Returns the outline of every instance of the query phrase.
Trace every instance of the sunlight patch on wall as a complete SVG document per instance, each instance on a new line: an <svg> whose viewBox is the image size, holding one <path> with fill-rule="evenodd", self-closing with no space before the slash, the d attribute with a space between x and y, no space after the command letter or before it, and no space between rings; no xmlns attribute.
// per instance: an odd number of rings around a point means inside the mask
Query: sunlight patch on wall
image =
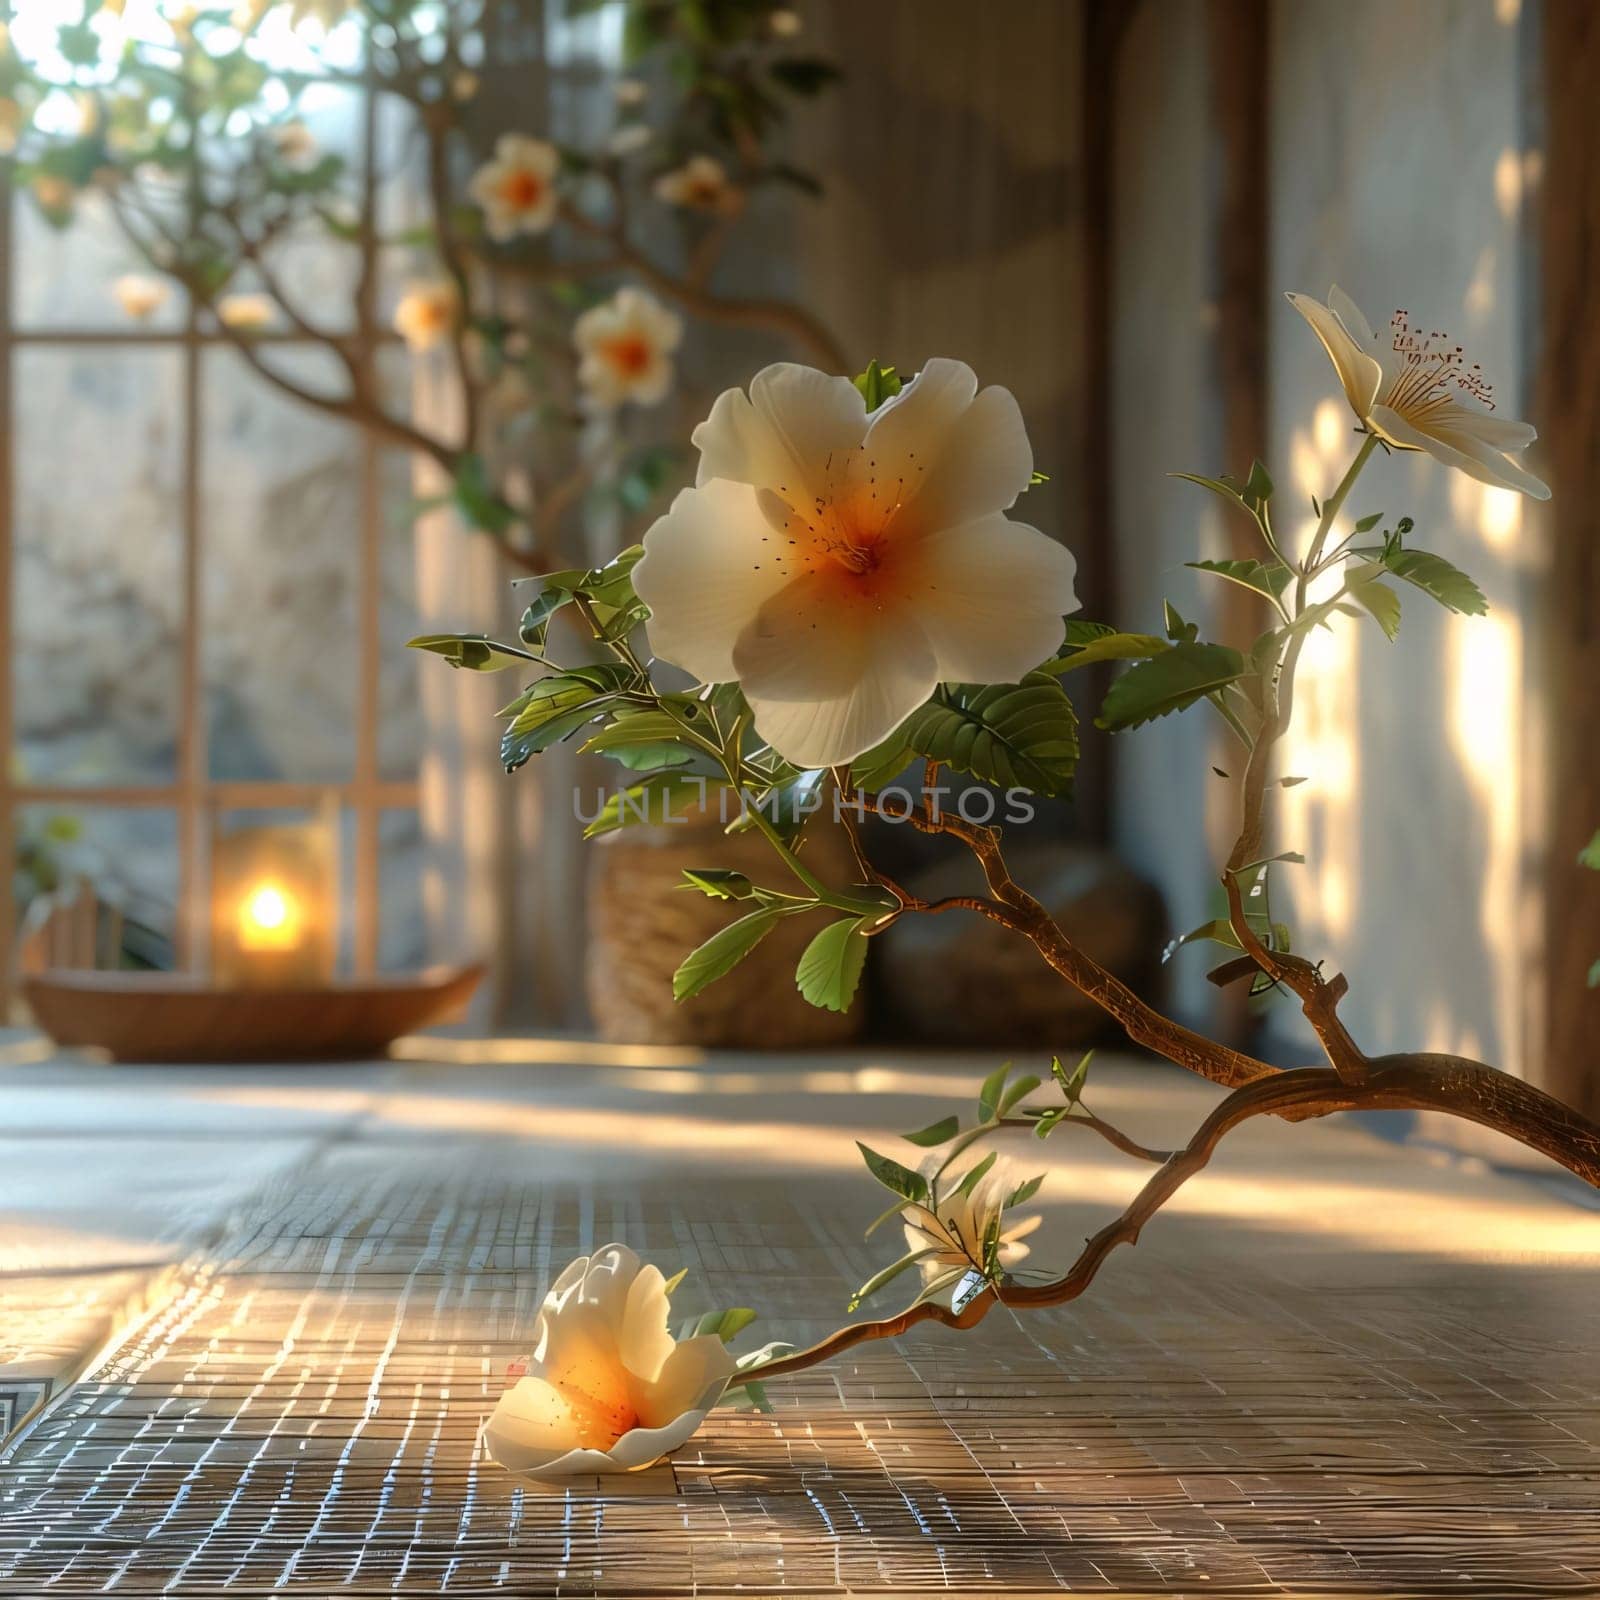
<svg viewBox="0 0 1600 1600"><path fill-rule="evenodd" d="M1293 725L1282 742L1278 775L1301 775L1310 781L1282 791L1282 844L1307 856L1305 868L1291 868L1275 881L1290 889L1294 903L1294 919L1302 945L1336 942L1348 935L1356 916L1354 887L1360 863L1355 804L1358 774L1357 729L1360 702L1357 676L1358 630L1314 628L1305 640L1297 674ZM1350 414L1342 404L1329 398L1316 405L1309 430L1296 430L1290 440L1290 460L1297 498L1303 503L1326 496L1342 473L1349 447ZM1309 599L1324 599L1338 587L1340 575L1332 571L1310 587ZM1316 520L1309 516L1293 531L1291 548L1304 550L1315 532Z"/></svg>
<svg viewBox="0 0 1600 1600"><path fill-rule="evenodd" d="M1514 617L1499 612L1486 617L1452 619L1447 637L1450 737L1463 774L1475 798L1482 836L1466 845L1479 882L1479 921L1484 947L1489 954L1493 1009L1501 1064L1513 1071L1520 1065L1520 1034L1518 1005L1520 921L1519 891L1522 832L1519 708L1522 696L1521 626Z"/></svg>

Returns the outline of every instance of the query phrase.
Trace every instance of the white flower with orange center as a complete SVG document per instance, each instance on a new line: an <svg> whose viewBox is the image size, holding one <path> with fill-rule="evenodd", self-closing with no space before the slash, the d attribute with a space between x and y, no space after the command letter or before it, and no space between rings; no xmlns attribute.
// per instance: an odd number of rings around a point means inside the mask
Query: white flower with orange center
<svg viewBox="0 0 1600 1600"><path fill-rule="evenodd" d="M319 157L320 149L317 139L303 121L291 121L276 126L270 130L270 137L277 155L288 166L302 170L310 168Z"/></svg>
<svg viewBox="0 0 1600 1600"><path fill-rule="evenodd" d="M742 205L742 191L730 181L721 162L710 156L694 155L680 167L659 175L654 184L655 196L664 203L710 214L727 216L736 213Z"/></svg>
<svg viewBox="0 0 1600 1600"><path fill-rule="evenodd" d="M456 325L459 309L459 297L453 282L442 280L415 281L409 284L397 304L393 320L394 326L413 354L424 353L437 345L450 334Z"/></svg>
<svg viewBox="0 0 1600 1600"><path fill-rule="evenodd" d="M1021 1241L1039 1227L1043 1219L1036 1214L1006 1223L1003 1215L1005 1196L1016 1188L1015 1178L999 1162L970 1184L967 1174L949 1175L932 1185L927 1205L912 1203L900 1213L908 1251L924 1253L918 1265L925 1283L931 1283L957 1268L988 1279L994 1270L1006 1270L1029 1255L1029 1247Z"/></svg>
<svg viewBox="0 0 1600 1600"><path fill-rule="evenodd" d="M721 1395L737 1363L714 1333L675 1341L669 1330L670 1303L663 1275L621 1244L612 1244L567 1266L546 1296L536 1324L536 1345L528 1373L501 1397L484 1430L489 1457L510 1470L538 1479L643 1469L686 1442Z"/></svg>
<svg viewBox="0 0 1600 1600"><path fill-rule="evenodd" d="M485 229L492 239L503 242L522 234L539 233L549 228L557 215L559 196L555 181L560 164L559 151L549 142L516 134L504 134L496 142L494 158L479 168L468 185L470 196L483 212Z"/></svg>
<svg viewBox="0 0 1600 1600"><path fill-rule="evenodd" d="M1462 347L1440 332L1422 332L1403 310L1393 313L1388 340L1381 340L1347 294L1334 285L1325 304L1299 293L1286 296L1313 328L1333 362L1349 404L1363 425L1394 449L1422 451L1486 484L1520 491L1537 499L1549 498L1549 487L1506 454L1526 449L1538 436L1528 423L1494 416L1493 392L1477 364L1467 366Z"/></svg>
<svg viewBox="0 0 1600 1600"><path fill-rule="evenodd" d="M124 314L137 321L145 321L165 303L168 297L168 286L160 279L142 274L125 274L114 280L112 287L113 294Z"/></svg>
<svg viewBox="0 0 1600 1600"><path fill-rule="evenodd" d="M621 289L608 300L583 312L573 323L573 341L580 358L578 378L590 402L604 411L628 402L645 407L660 402L670 389L674 375L672 356L682 338L682 319L644 291L630 287Z"/></svg>
<svg viewBox="0 0 1600 1600"><path fill-rule="evenodd" d="M847 762L884 739L944 681L1017 682L1061 645L1065 614L1076 609L1073 555L1046 535L1004 515L1032 480L1033 457L1017 402L1003 387L978 388L974 373L962 363L937 358L870 416L852 382L791 363L764 368L745 392L727 390L692 436L701 453L695 488L683 490L644 538L646 553L632 574L638 594L651 609L648 630L653 653L711 683L739 681L759 732L785 759L808 769Z"/></svg>
<svg viewBox="0 0 1600 1600"><path fill-rule="evenodd" d="M266 328L274 319L276 312L275 302L266 294L254 292L238 292L222 296L216 304L216 313L222 325L237 332L253 332Z"/></svg>

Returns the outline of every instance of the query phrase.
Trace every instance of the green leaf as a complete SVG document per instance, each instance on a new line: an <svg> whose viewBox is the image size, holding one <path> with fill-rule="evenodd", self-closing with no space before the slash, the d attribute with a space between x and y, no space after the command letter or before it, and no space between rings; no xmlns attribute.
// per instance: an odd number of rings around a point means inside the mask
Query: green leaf
<svg viewBox="0 0 1600 1600"><path fill-rule="evenodd" d="M483 672L496 672L527 662L540 663L540 657L520 648L491 640L482 635L437 634L414 637L408 641L407 647L441 655L454 667Z"/></svg>
<svg viewBox="0 0 1600 1600"><path fill-rule="evenodd" d="M1168 641L1153 635L1122 632L1108 628L1105 632L1074 647L1070 632L1064 653L1038 668L1040 672L1055 675L1109 660L1141 660L1160 655L1170 648Z"/></svg>
<svg viewBox="0 0 1600 1600"><path fill-rule="evenodd" d="M980 1122L987 1123L995 1118L1012 1063L1006 1062L996 1069L985 1079L980 1087L978 1098L978 1116Z"/></svg>
<svg viewBox="0 0 1600 1600"><path fill-rule="evenodd" d="M673 981L674 1000L680 1001L690 998L733 969L772 929L784 912L778 907L761 907L720 930L691 953L675 971Z"/></svg>
<svg viewBox="0 0 1600 1600"><path fill-rule="evenodd" d="M696 759L696 751L678 742L682 735L681 727L670 717L660 712L628 710L617 714L613 721L598 732L581 747L584 753L602 754L632 770L649 771L665 767L686 765Z"/></svg>
<svg viewBox="0 0 1600 1600"><path fill-rule="evenodd" d="M857 1141L858 1148L872 1176L881 1184L907 1201L920 1203L927 1199L928 1185L923 1175Z"/></svg>
<svg viewBox="0 0 1600 1600"><path fill-rule="evenodd" d="M534 755L583 728L612 703L632 674L620 662L573 669L540 679L504 710L511 719L501 739L501 760L507 771L517 770Z"/></svg>
<svg viewBox="0 0 1600 1600"><path fill-rule="evenodd" d="M1352 552L1379 562L1396 576L1418 587L1448 609L1465 615L1485 615L1489 609L1487 600L1471 578L1444 558L1430 552L1408 548L1396 541L1383 548L1366 548Z"/></svg>
<svg viewBox="0 0 1600 1600"><path fill-rule="evenodd" d="M904 1140L920 1147L933 1147L947 1142L958 1134L960 1130L959 1117L950 1115L914 1133L908 1133L901 1136Z"/></svg>
<svg viewBox="0 0 1600 1600"><path fill-rule="evenodd" d="M753 1308L735 1307L719 1311L709 1312L700 1317L694 1325L692 1336L715 1335L726 1345L740 1332L759 1319Z"/></svg>
<svg viewBox="0 0 1600 1600"><path fill-rule="evenodd" d="M697 889L712 899L734 901L754 898L757 892L754 884L744 873L730 869L698 868L683 870L684 883L681 887Z"/></svg>
<svg viewBox="0 0 1600 1600"><path fill-rule="evenodd" d="M847 1311L853 1312L868 1298L880 1290L914 1265L939 1254L939 1247L934 1246L908 1253L880 1271L855 1291L847 1305Z"/></svg>
<svg viewBox="0 0 1600 1600"><path fill-rule="evenodd" d="M1004 1210L1024 1203L1038 1192L1042 1185L1045 1175L1040 1174L1019 1185L1006 1199L1003 1204Z"/></svg>
<svg viewBox="0 0 1600 1600"><path fill-rule="evenodd" d="M1590 967L1587 977L1587 988L1600 988L1600 959L1597 959Z"/></svg>
<svg viewBox="0 0 1600 1600"><path fill-rule="evenodd" d="M525 610L520 620L519 634L523 642L542 650L545 644L549 623L554 616L574 599L573 591L550 583Z"/></svg>
<svg viewBox="0 0 1600 1600"><path fill-rule="evenodd" d="M1597 831L1593 837L1578 855L1579 864L1600 872L1600 831Z"/></svg>
<svg viewBox="0 0 1600 1600"><path fill-rule="evenodd" d="M1246 667L1240 652L1221 645L1188 641L1176 643L1169 651L1132 667L1114 682L1105 699L1097 725L1105 729L1129 729L1184 708L1240 679Z"/></svg>
<svg viewBox="0 0 1600 1600"><path fill-rule="evenodd" d="M1184 564L1190 568L1213 574L1274 599L1280 598L1294 576L1288 566L1280 562L1264 563L1256 559L1236 560L1196 560Z"/></svg>
<svg viewBox="0 0 1600 1600"><path fill-rule="evenodd" d="M517 520L516 513L492 487L484 459L477 454L468 453L460 457L453 486L454 500L464 519L472 526L498 536L505 534Z"/></svg>
<svg viewBox="0 0 1600 1600"><path fill-rule="evenodd" d="M1375 619L1391 642L1397 637L1400 628L1402 607L1399 595L1386 583L1378 580L1378 575L1385 570L1380 563L1371 563L1349 573L1350 597Z"/></svg>
<svg viewBox="0 0 1600 1600"><path fill-rule="evenodd" d="M1384 514L1380 512L1367 515L1357 520L1354 525L1354 532L1359 535L1369 532L1381 522Z"/></svg>
<svg viewBox="0 0 1600 1600"><path fill-rule="evenodd" d="M1164 625L1168 639L1177 644L1193 643L1198 637L1198 625L1185 621L1169 599L1163 602Z"/></svg>
<svg viewBox="0 0 1600 1600"><path fill-rule="evenodd" d="M875 793L901 774L917 757L901 731L897 730L883 741L856 759L850 770L850 783L852 788L868 793Z"/></svg>
<svg viewBox="0 0 1600 1600"><path fill-rule="evenodd" d="M894 366L883 366L874 358L864 371L853 380L855 386L862 395L866 410L870 413L875 411L887 400L899 394L903 386Z"/></svg>
<svg viewBox="0 0 1600 1600"><path fill-rule="evenodd" d="M965 1173L956 1191L958 1196L969 1197L975 1190L978 1184L994 1166L998 1159L999 1151L991 1151Z"/></svg>
<svg viewBox="0 0 1600 1600"><path fill-rule="evenodd" d="M1252 860L1235 870L1235 876L1242 876L1264 866L1280 863L1291 864L1304 864L1306 859L1302 853L1290 850L1269 857Z"/></svg>
<svg viewBox="0 0 1600 1600"><path fill-rule="evenodd" d="M867 954L867 940L863 930L871 918L846 918L830 925L815 936L801 956L796 973L796 983L803 997L813 1006L838 1012L847 1011L857 989Z"/></svg>
<svg viewBox="0 0 1600 1600"><path fill-rule="evenodd" d="M1015 685L946 684L906 721L901 732L915 752L1000 788L1022 788L1044 795L1059 795L1070 789L1078 758L1077 718L1072 703L1057 678L1036 670Z"/></svg>
<svg viewBox="0 0 1600 1600"><path fill-rule="evenodd" d="M1069 1105L1074 1104L1080 1099L1095 1052L1091 1050L1084 1053L1074 1069L1069 1074L1058 1058L1053 1057L1051 1071Z"/></svg>
<svg viewBox="0 0 1600 1600"><path fill-rule="evenodd" d="M1016 1105L1039 1087L1041 1080L1037 1075L1026 1075L1012 1082L1006 1090L998 1105L998 1115L1003 1117Z"/></svg>
<svg viewBox="0 0 1600 1600"><path fill-rule="evenodd" d="M675 1290L679 1287L686 1277L689 1269L686 1267L681 1269L670 1278L666 1279L663 1285L664 1292L669 1298Z"/></svg>
<svg viewBox="0 0 1600 1600"><path fill-rule="evenodd" d="M1217 478L1186 472L1173 472L1170 476L1205 488L1237 508L1250 511L1244 497L1243 486L1228 476Z"/></svg>
<svg viewBox="0 0 1600 1600"><path fill-rule="evenodd" d="M711 795L727 785L721 780L674 771L653 774L610 797L594 820L585 827L583 837L589 840L631 825L663 823L696 807L703 808Z"/></svg>
<svg viewBox="0 0 1600 1600"><path fill-rule="evenodd" d="M1273 481L1262 463L1258 460L1254 460L1242 492L1242 496L1246 503L1254 507L1265 504L1271 497L1274 491Z"/></svg>

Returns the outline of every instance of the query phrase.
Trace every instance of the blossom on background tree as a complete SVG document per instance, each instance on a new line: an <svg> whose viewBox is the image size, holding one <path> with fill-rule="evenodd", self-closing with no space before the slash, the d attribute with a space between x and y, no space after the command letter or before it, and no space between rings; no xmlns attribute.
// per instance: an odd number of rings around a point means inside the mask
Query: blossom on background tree
<svg viewBox="0 0 1600 1600"><path fill-rule="evenodd" d="M90 0L72 21L30 16L0 36L0 135L14 142L19 178L48 222L69 227L85 205L103 208L127 244L129 274L162 279L211 315L265 382L322 413L341 416L432 463L456 512L532 571L587 542L597 499L627 518L644 518L683 461L677 445L647 416L678 383L675 347L706 323L765 331L832 365L844 362L828 331L800 305L734 293L718 277L723 252L746 196L762 189L815 190L814 181L782 158L786 113L837 77L830 62L792 47L795 32L773 0L621 0L627 68L602 122L577 139L527 111L499 43L534 15L529 0L247 0L233 7L166 3L127 12L109 0ZM378 380L374 351L351 343L346 330L390 327L460 390L459 422L423 423ZM381 127L409 129L366 175L315 136L318 100L358 82L382 102ZM350 257L344 304L303 288L295 255L312 238ZM319 388L256 334L267 328L328 351L339 382ZM421 207L415 227L389 219L396 188ZM584 440L602 416L619 448L595 451ZM659 182L682 195L669 213L652 200ZM568 18L598 9L602 0L564 0Z"/></svg>
<svg viewBox="0 0 1600 1600"><path fill-rule="evenodd" d="M722 978L788 917L825 918L798 961L795 984L811 1004L838 1010L853 1003L872 939L905 916L971 911L1019 935L1141 1045L1227 1090L1182 1148L1151 1150L1096 1115L1085 1102L1090 1061L1050 1062L1049 1079L1001 1066L979 1087L975 1116L957 1110L902 1136L922 1162L861 1146L862 1161L892 1202L867 1233L897 1219L906 1249L856 1290L849 1311L905 1280L920 1286L901 1312L847 1323L804 1350L775 1344L739 1357L725 1389L762 1404L764 1384L926 1321L971 1330L998 1304L1019 1311L1073 1301L1243 1122L1267 1115L1292 1123L1352 1110L1407 1109L1454 1115L1506 1134L1600 1187L1600 1127L1535 1087L1468 1058L1429 1051L1368 1054L1338 1015L1348 982L1303 953L1271 902L1274 877L1305 859L1272 836L1272 803L1284 785L1317 778L1278 773L1274 760L1291 716L1299 655L1313 629L1373 624L1391 641L1401 628L1403 589L1468 617L1488 609L1478 585L1447 556L1410 544L1411 520L1345 509L1379 447L1403 444L1395 416L1456 434L1454 365L1412 365L1414 388L1395 378L1382 390L1353 355L1355 314L1336 303L1310 319L1336 360L1360 419L1360 444L1301 549L1288 549L1276 528L1271 474L1257 461L1245 478L1186 475L1254 529L1256 557L1187 563L1206 577L1255 591L1272 620L1254 640L1208 640L1168 602L1160 634L1072 616L1071 557L1006 512L1034 478L1016 402L954 361L930 360L909 384L875 362L852 383L813 369L778 365L720 397L695 433L699 473L635 547L601 567L546 575L524 616L517 644L455 634L412 641L463 669L531 674L503 712L502 759L510 771L568 738L623 767L626 783L587 828L592 837L712 804L771 845L776 882L713 865L684 872L684 887L728 904L731 920L679 965L673 994L683 1000ZM1068 794L1078 760L1077 715L1066 681L1099 662L1118 665L1095 721L1115 733L1203 706L1237 739L1238 834L1219 872L1228 912L1183 934L1169 952L1211 948L1213 983L1295 1000L1313 1027L1324 1061L1285 1070L1177 1024L1098 965L1010 873L1001 829L940 806L945 767L988 789ZM1001 1173L1001 1143L1090 1133L1154 1172L1061 1270L1028 1254L1038 1218L1014 1215L1041 1187ZM867 826L882 817L970 851L984 890L926 902L874 865ZM803 853L806 830L829 796L854 848L852 881L825 882ZM564 667L549 653L549 621L570 607L583 619L600 660ZM1531 495L1545 487L1520 467L1442 444L1428 453L1480 480L1488 469ZM1533 437L1521 423L1486 433L1476 411L1477 442L1518 449ZM698 680L687 690L655 683L650 652Z"/></svg>

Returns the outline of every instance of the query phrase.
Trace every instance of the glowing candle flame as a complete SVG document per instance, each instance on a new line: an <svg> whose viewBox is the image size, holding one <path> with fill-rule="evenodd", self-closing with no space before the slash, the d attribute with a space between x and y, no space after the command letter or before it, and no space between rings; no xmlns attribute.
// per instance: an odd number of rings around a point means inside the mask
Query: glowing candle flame
<svg viewBox="0 0 1600 1600"><path fill-rule="evenodd" d="M239 919L239 945L245 950L286 950L295 948L300 941L301 921L299 905L286 890L274 883L262 883L246 894L241 905Z"/></svg>

